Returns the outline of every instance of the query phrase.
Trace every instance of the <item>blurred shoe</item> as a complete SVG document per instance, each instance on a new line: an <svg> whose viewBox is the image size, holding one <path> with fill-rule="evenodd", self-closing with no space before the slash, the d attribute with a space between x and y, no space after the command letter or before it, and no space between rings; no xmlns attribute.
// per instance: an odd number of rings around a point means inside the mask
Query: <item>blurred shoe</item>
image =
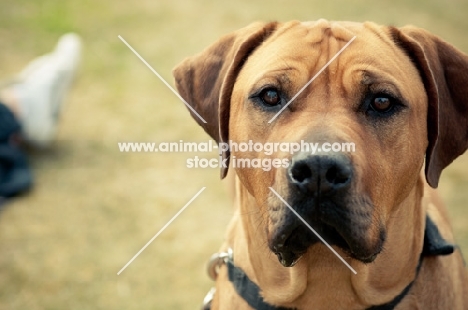
<svg viewBox="0 0 468 310"><path fill-rule="evenodd" d="M66 95L70 87L78 66L81 54L81 40L79 36L73 33L69 33L62 36L59 40L55 49L52 53L39 57L34 60L20 73L19 78L20 82L14 86L13 90L18 101L20 109L20 120L24 137L31 145L38 147L46 147L54 140L59 115Z"/></svg>

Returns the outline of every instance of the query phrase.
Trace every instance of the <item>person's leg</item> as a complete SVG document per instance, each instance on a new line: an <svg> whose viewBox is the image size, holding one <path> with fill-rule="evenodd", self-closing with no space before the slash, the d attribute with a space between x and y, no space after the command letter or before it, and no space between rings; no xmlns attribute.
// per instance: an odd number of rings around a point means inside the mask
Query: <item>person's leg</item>
<svg viewBox="0 0 468 310"><path fill-rule="evenodd" d="M76 34L66 34L60 38L56 47L52 53L39 57L34 60L19 74L18 78L19 82L11 85L0 92L4 102L16 116L21 124L23 137L30 145L38 147L46 147L51 143L54 137L59 114L67 92L75 75L80 58L81 50L81 41Z"/></svg>
<svg viewBox="0 0 468 310"><path fill-rule="evenodd" d="M0 90L0 205L3 197L11 197L27 191L32 186L32 176L28 164L26 155L21 150L17 139L19 135L31 145L39 147L45 147L53 140L60 110L77 68L81 51L81 42L78 36L74 34L68 34L61 37L54 51L50 54L39 57L31 62L18 76L18 82L10 85Z"/></svg>
<svg viewBox="0 0 468 310"><path fill-rule="evenodd" d="M25 192L32 186L32 176L28 164L26 156L20 149L18 144L14 138L21 133L21 127L11 108L12 106L14 108L13 102L9 100L3 100L3 104L0 100L0 205L3 201L2 198L11 197Z"/></svg>

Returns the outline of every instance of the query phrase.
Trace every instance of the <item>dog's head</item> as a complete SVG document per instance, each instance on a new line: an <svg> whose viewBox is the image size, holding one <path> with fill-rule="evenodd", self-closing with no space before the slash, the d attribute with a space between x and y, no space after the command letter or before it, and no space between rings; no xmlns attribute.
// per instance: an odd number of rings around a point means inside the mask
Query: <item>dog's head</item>
<svg viewBox="0 0 468 310"><path fill-rule="evenodd" d="M424 162L427 182L436 188L441 171L468 148L468 57L437 37L423 30L412 27L396 28L372 24L329 22L322 20L317 22L261 23L256 23L224 37L198 55L187 59L174 70L177 88L184 99L206 120L206 124L194 117L210 136L218 142L285 143L319 143L315 153L304 149L294 154L279 150L273 157L288 161L288 165L273 165L271 170L236 167L236 172L245 189L254 197L263 217L265 236L271 250L276 253L284 266L292 266L318 239L299 219L288 206L270 191L270 186L327 241L338 246L360 261L371 262L382 249L386 235L386 223L398 206L414 189ZM241 152L233 150L224 154L232 159L267 159L265 152ZM333 58L355 36L356 38L337 57Z"/></svg>

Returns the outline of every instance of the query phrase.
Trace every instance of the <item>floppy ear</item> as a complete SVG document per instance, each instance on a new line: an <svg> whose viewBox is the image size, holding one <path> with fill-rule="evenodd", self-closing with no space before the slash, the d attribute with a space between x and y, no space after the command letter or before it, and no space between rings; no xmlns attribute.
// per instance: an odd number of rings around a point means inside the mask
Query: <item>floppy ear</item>
<svg viewBox="0 0 468 310"><path fill-rule="evenodd" d="M396 43L404 49L417 67L421 75L428 97L428 113L427 122L429 143L426 154L426 164L425 169L426 179L429 185L434 188L438 187L439 178L443 169L468 148L468 56L438 37L424 30L410 26L390 29Z"/></svg>
<svg viewBox="0 0 468 310"><path fill-rule="evenodd" d="M202 121L194 112L190 111L192 116L216 142L228 142L228 134L231 95L236 78L248 56L276 29L277 23L271 23L254 23L244 28L224 36L199 54L186 59L173 70L176 86L180 94L206 122ZM227 175L227 168L221 168L221 179ZM229 151L223 153L223 159L229 158Z"/></svg>

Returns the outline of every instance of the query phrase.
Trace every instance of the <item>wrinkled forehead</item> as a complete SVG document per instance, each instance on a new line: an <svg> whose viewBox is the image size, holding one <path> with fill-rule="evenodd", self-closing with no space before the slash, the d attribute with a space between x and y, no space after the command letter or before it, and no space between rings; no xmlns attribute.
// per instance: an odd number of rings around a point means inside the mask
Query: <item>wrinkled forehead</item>
<svg viewBox="0 0 468 310"><path fill-rule="evenodd" d="M365 58L377 60L383 56L385 60L395 59L396 54L401 54L401 50L397 47L388 32L388 28L371 23L335 22L331 22L323 20L312 22L297 22L295 21L282 24L277 29L260 47L258 51L265 60L274 60L277 56L294 58L295 57L305 57L316 54L323 55L334 55L347 43L355 37L355 39L349 47L346 54L350 54L355 57L360 55L362 56L357 58Z"/></svg>
<svg viewBox="0 0 468 310"><path fill-rule="evenodd" d="M295 78L304 75L311 77L317 72L330 60L351 40L355 37L351 44L330 64L327 70L335 72L341 72L340 76L354 76L364 83L381 82L403 85L420 81L419 73L407 55L395 44L386 27L371 23L331 22L323 20L312 22L299 22L295 21L282 24L249 58L245 65L247 79L252 84L268 75L284 75L294 82Z"/></svg>
<svg viewBox="0 0 468 310"><path fill-rule="evenodd" d="M346 42L352 39L357 33L361 32L364 25L359 23L349 22L334 22L321 19L322 20L303 22L293 21L281 24L273 35L269 37L269 41L276 41L280 38L286 40L291 37L301 38L302 41L312 44L320 43L328 37L332 37L338 40L344 41Z"/></svg>

